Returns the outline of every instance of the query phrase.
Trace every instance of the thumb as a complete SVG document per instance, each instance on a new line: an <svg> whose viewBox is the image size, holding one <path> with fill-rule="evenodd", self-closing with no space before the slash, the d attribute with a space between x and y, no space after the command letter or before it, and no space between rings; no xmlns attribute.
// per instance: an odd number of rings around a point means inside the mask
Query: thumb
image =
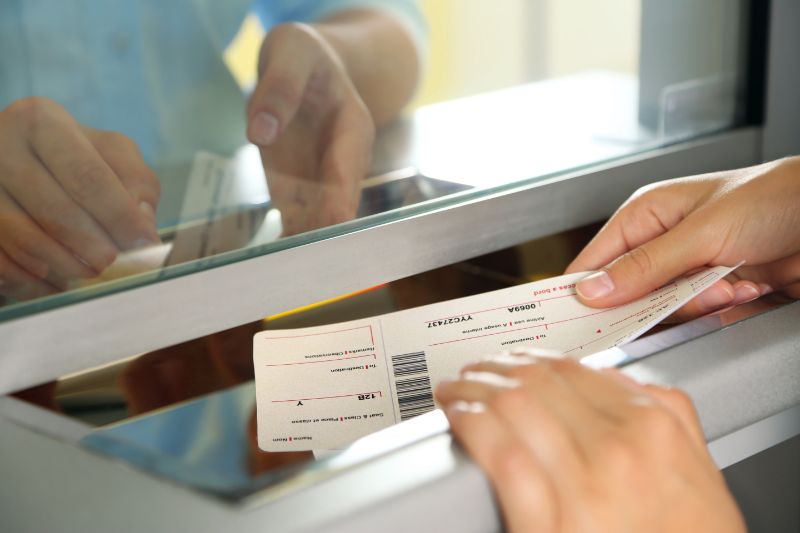
<svg viewBox="0 0 800 533"><path fill-rule="evenodd" d="M611 307L628 303L651 292L690 270L705 265L712 257L713 249L698 235L694 225L685 220L673 229L624 254L598 272L591 274L576 284L577 295L583 303L592 307Z"/></svg>

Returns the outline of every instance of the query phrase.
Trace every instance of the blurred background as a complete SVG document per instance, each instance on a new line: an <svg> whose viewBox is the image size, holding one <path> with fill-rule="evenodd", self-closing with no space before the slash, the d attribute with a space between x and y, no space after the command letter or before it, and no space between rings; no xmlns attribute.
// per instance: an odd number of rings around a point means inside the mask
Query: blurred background
<svg viewBox="0 0 800 533"><path fill-rule="evenodd" d="M638 68L641 1L637 0L607 0L603 2L588 0L493 0L488 10L486 0L419 0L429 27L427 58L421 85L410 109L429 104L549 78L558 77L588 70L600 69L634 75ZM244 22L239 34L226 52L226 59L234 76L243 87L250 87L255 81L255 68L259 45L264 31L256 15L251 15Z"/></svg>

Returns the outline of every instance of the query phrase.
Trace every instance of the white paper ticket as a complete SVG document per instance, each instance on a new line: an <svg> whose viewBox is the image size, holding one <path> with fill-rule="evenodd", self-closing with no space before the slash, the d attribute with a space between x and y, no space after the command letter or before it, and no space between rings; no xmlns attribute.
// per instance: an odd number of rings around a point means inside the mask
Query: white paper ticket
<svg viewBox="0 0 800 533"><path fill-rule="evenodd" d="M311 328L264 331L254 336L254 351L259 447L266 451L279 451L340 448L360 437L434 409L433 388L443 378L455 378L463 366L491 353L522 346L537 347L560 351L567 357L579 358L635 339L734 268L714 267L677 280L632 303L609 309L594 309L581 304L575 294L575 283L588 273L573 274L361 320Z"/></svg>
<svg viewBox="0 0 800 533"><path fill-rule="evenodd" d="M278 227L263 228L265 221L265 210L256 209L268 200L264 175L254 175L238 161L200 150L195 155L183 201L179 220L184 224L176 231L172 249L166 261L171 266L247 246L258 233L268 233L276 239L281 230L279 220L273 220L272 224L278 223ZM260 160L256 163L260 170Z"/></svg>

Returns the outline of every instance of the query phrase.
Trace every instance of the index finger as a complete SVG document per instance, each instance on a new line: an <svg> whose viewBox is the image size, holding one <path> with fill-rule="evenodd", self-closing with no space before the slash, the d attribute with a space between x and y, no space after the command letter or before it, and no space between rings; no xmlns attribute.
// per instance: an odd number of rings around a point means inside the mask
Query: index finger
<svg viewBox="0 0 800 533"><path fill-rule="evenodd" d="M110 131L103 131L83 126L83 131L118 178L125 189L141 207L141 202L145 202L154 211L158 208L161 192L161 188L158 177L146 163L143 156L135 142L121 133Z"/></svg>
<svg viewBox="0 0 800 533"><path fill-rule="evenodd" d="M684 179L646 187L638 190L624 203L566 269L566 273L597 270L607 265L622 255L668 232L677 225L688 215L694 200L694 195L686 193L686 187L692 184Z"/></svg>
<svg viewBox="0 0 800 533"><path fill-rule="evenodd" d="M611 262L618 257L651 240L667 232L669 229L654 211L643 204L643 200L637 198L624 205L614 214L598 233L580 253L566 269L566 273L597 270Z"/></svg>
<svg viewBox="0 0 800 533"><path fill-rule="evenodd" d="M325 149L321 164L322 179L325 184L340 188L344 202L339 205L350 215L354 216L360 199L361 183L369 171L374 139L374 127L369 113L361 103L350 101L336 114L330 144Z"/></svg>
<svg viewBox="0 0 800 533"><path fill-rule="evenodd" d="M565 274L597 270L631 249L625 241L620 220L620 212L617 212L599 231L586 246L566 268Z"/></svg>
<svg viewBox="0 0 800 533"><path fill-rule="evenodd" d="M258 68L260 77L247 106L248 125L247 130L248 139L256 145L265 146L272 144L285 129L298 111L318 57L317 53L310 53L314 48L307 45L314 37L305 24L283 24L271 30L263 43ZM315 101L320 99L327 87L318 87Z"/></svg>

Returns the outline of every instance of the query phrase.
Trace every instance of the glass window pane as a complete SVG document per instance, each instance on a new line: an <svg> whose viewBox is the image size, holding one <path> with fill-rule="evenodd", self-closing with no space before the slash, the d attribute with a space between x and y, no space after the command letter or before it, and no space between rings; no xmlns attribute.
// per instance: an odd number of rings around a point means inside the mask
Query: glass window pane
<svg viewBox="0 0 800 533"><path fill-rule="evenodd" d="M561 173L731 127L744 121L749 13L745 0L611 0L493 0L352 0L333 2L110 2L5 3L0 9L0 134L6 140L0 162L0 299L2 320L353 231Z"/></svg>

